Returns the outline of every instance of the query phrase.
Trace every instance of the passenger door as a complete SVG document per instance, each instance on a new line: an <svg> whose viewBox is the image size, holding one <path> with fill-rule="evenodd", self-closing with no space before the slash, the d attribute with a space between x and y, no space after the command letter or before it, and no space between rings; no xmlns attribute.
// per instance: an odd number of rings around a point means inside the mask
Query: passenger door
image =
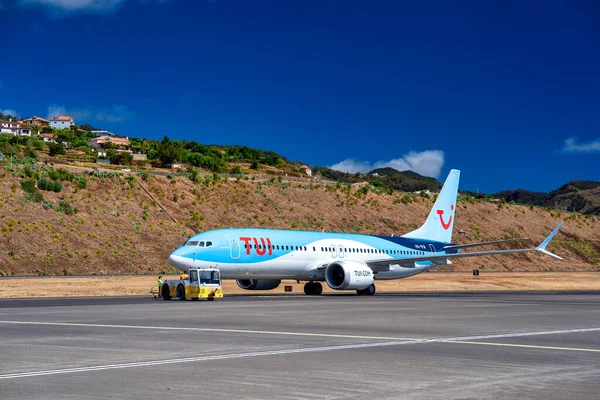
<svg viewBox="0 0 600 400"><path fill-rule="evenodd" d="M228 239L230 246L230 258L236 260L240 258L240 247L238 239L229 235L225 235Z"/></svg>

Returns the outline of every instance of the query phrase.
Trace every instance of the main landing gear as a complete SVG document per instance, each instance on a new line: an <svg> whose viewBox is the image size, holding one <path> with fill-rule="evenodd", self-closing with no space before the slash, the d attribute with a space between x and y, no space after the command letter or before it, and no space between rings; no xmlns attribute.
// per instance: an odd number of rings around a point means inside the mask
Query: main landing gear
<svg viewBox="0 0 600 400"><path fill-rule="evenodd" d="M321 283L317 282L314 282L310 281L312 282L307 282L304 286L304 291L306 295L318 295L322 294L322 290L323 290Z"/></svg>
<svg viewBox="0 0 600 400"><path fill-rule="evenodd" d="M374 284L371 284L368 288L356 291L358 295L374 295L376 292L376 288Z"/></svg>

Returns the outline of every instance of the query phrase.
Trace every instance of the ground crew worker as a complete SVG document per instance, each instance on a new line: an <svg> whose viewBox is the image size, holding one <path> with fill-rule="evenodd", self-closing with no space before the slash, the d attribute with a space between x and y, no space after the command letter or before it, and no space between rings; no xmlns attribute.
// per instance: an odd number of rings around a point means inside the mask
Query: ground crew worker
<svg viewBox="0 0 600 400"><path fill-rule="evenodd" d="M157 281L158 285L159 292L160 294L160 290L163 283L162 279L162 275L161 274L158 278L158 283Z"/></svg>
<svg viewBox="0 0 600 400"><path fill-rule="evenodd" d="M184 272L184 273L180 275L179 279L182 280L187 280L189 278L189 274L188 276L187 272Z"/></svg>

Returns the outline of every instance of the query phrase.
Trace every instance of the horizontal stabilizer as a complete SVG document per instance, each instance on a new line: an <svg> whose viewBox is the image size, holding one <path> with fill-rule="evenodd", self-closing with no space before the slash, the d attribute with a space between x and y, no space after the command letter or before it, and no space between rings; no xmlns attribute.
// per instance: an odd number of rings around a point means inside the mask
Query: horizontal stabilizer
<svg viewBox="0 0 600 400"><path fill-rule="evenodd" d="M543 253L558 259L562 260L562 258L546 250L547 246L563 224L563 222L561 222L548 236L536 249L537 250Z"/></svg>

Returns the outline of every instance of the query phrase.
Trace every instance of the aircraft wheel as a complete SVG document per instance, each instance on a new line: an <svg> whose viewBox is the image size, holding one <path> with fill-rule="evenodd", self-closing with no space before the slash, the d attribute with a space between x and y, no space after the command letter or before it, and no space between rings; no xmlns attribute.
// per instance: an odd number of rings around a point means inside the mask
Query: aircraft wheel
<svg viewBox="0 0 600 400"><path fill-rule="evenodd" d="M356 290L357 294L357 295L361 296L366 294L366 290L364 289L359 289L361 290Z"/></svg>
<svg viewBox="0 0 600 400"><path fill-rule="evenodd" d="M304 286L304 293L307 295L311 295L313 294L313 290L314 284L313 282L307 282Z"/></svg>
<svg viewBox="0 0 600 400"><path fill-rule="evenodd" d="M184 286L180 284L181 285L178 285L176 292L178 299L183 301L184 300L186 299Z"/></svg>
<svg viewBox="0 0 600 400"><path fill-rule="evenodd" d="M313 285L312 294L315 295L321 295L323 290L322 284L318 282L314 282Z"/></svg>
<svg viewBox="0 0 600 400"><path fill-rule="evenodd" d="M166 300L171 300L170 289L168 284L164 284L161 288L161 293L163 300L168 301Z"/></svg>
<svg viewBox="0 0 600 400"><path fill-rule="evenodd" d="M372 284L366 289L365 290L365 294L368 295L372 296L373 295L376 293L376 288L374 284Z"/></svg>

